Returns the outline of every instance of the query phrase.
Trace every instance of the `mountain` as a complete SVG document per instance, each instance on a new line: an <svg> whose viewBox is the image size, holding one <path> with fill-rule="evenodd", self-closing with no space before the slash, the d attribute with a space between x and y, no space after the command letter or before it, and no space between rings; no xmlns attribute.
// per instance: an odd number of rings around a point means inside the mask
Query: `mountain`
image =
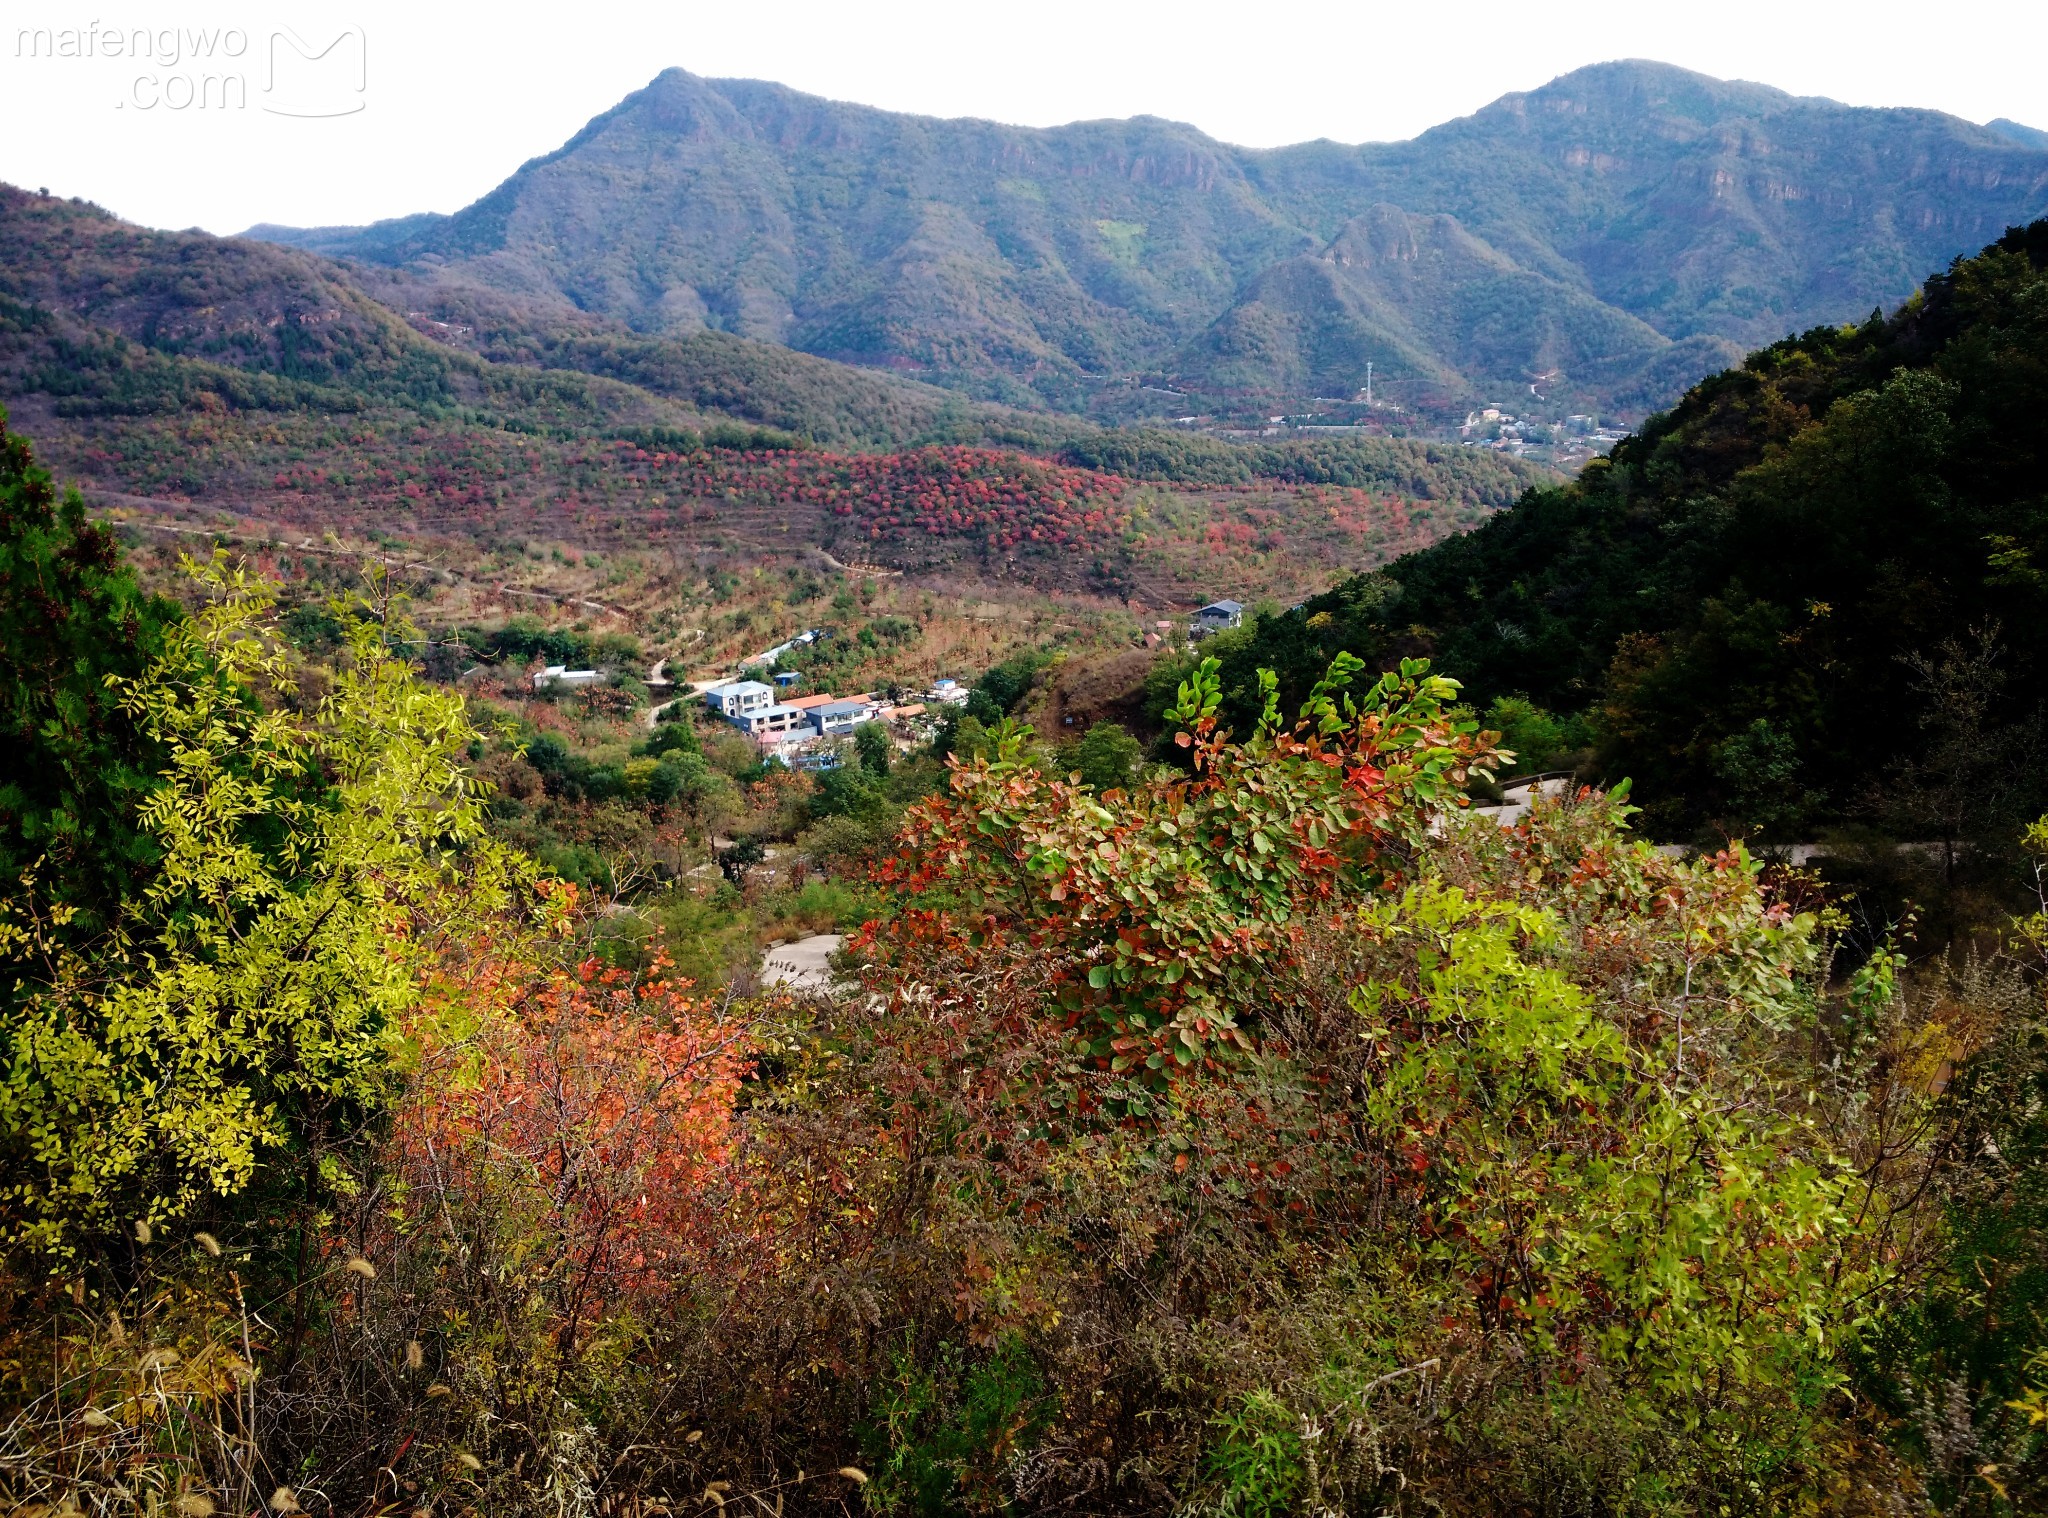
<svg viewBox="0 0 2048 1518"><path fill-rule="evenodd" d="M176 410L214 391L248 403L344 410L379 404L466 408L529 426L604 428L627 424L702 427L734 422L784 429L831 445L874 446L921 440L1058 442L1078 429L968 401L955 393L717 332L676 339L644 337L609 319L443 278L429 287L396 271L349 269L320 256L259 241L140 229L88 204L0 186L0 336L0 390L68 397L73 409Z"/></svg>
<svg viewBox="0 0 2048 1518"><path fill-rule="evenodd" d="M1206 388L1225 393L1348 394L1370 363L1396 384L1408 377L1411 391L1456 406L1483 377L1566 375L1612 405L1643 410L1705 370L1740 358L1741 349L1724 338L1694 337L1675 343L1650 325L1564 281L1522 267L1445 214L1417 215L1383 202L1346 225L1325 249L1285 260L1254 277L1236 303L1181 354L1181 367L1202 375Z"/></svg>
<svg viewBox="0 0 2048 1518"><path fill-rule="evenodd" d="M1986 123L1986 130L2026 147L2048 150L2048 132L2005 118L1998 118Z"/></svg>
<svg viewBox="0 0 2048 1518"><path fill-rule="evenodd" d="M1351 393L1367 363L1395 398L1446 406L1543 382L1549 399L1648 409L1750 346L1903 299L1919 273L2048 210L2048 149L2007 125L1987 129L1932 111L1858 109L1641 61L1590 66L1402 143L1245 150L1150 116L1039 129L892 114L752 81L706 80L672 68L465 210L346 229L253 228L251 235L607 316L649 335L719 330L1006 399L1082 410L1133 377L1158 382L1162 408Z"/></svg>
<svg viewBox="0 0 2048 1518"><path fill-rule="evenodd" d="M1532 770L1577 762L1610 779L1632 776L1652 826L1669 836L1731 836L1758 827L1783 842L1829 825L1880 822L1909 839L1949 842L2034 816L2048 800L2041 761L2048 700L2048 219L1957 262L1891 315L1780 341L1706 381L1567 486L1535 490L1473 532L1419 552L1259 624L1230 658L1236 721L1257 717L1261 665L1304 690L1340 648L1362 655L1374 672L1398 655L1425 654L1537 739L1512 743Z"/></svg>
<svg viewBox="0 0 2048 1518"><path fill-rule="evenodd" d="M1229 592L1286 599L1474 524L1555 474L1502 453L1358 433L1237 442L1190 433L1104 429L1046 411L1021 412L729 333L638 334L617 321L448 276L336 263L316 253L261 242L139 229L86 204L0 186L0 410L33 434L63 478L173 534L240 522L254 533L442 543L463 556L538 539L607 555L661 553L700 564L880 565L949 588L982 581L1177 607Z"/></svg>
<svg viewBox="0 0 2048 1518"><path fill-rule="evenodd" d="M1155 481L1240 487L1261 480L1392 490L1495 508L1550 471L1514 458L1387 436L1292 434L1278 441L1238 442L1187 431L1096 428L1076 418L970 400L952 391L707 328L680 334L639 334L613 319L451 275L342 262L264 241L137 228L90 204L0 185L0 398L76 418L230 412L409 413L531 434L647 437L663 429L733 436L768 428L810 445L865 450L965 443L1038 450L1076 466Z"/></svg>

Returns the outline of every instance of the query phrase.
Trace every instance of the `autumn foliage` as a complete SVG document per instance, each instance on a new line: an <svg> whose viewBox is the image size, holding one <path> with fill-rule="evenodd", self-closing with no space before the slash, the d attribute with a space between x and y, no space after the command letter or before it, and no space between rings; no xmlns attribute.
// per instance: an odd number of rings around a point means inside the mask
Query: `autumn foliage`
<svg viewBox="0 0 2048 1518"><path fill-rule="evenodd" d="M138 819L164 847L132 953L69 953L61 983L28 980L50 913L11 917L32 1049L80 1100L60 1127L24 1080L10 1100L82 1158L59 1193L30 1141L16 1144L6 1184L52 1222L19 1235L0 1332L0 1495L29 1511L604 1515L1037 1512L1408 1515L1881 1512L1899 1491L2001 1518L2048 1493L2047 1362L2027 1318L2044 1062L2038 986L2004 963L1942 973L1935 996L1909 996L1894 947L1837 965L1843 914L1736 843L1681 859L1633 837L1625 794L1579 787L1509 817L1474 815L1468 793L1511 756L1461 708L1456 683L1413 660L1368 683L1342 658L1289 714L1268 674L1246 732L1224 731L1219 665L1205 660L1178 690L1168 762L1092 790L1011 725L908 813L832 993L805 1000L687 983L654 930L621 953L614 908L586 905L484 833L460 699L431 689L363 622L309 714L257 596L215 572L216 605L182 623L122 709L180 758Z"/></svg>
<svg viewBox="0 0 2048 1518"><path fill-rule="evenodd" d="M436 459L423 469L375 468L366 481L349 471L303 463L275 473L271 488L308 502L332 499L353 509L365 502L364 485L444 524L489 520L497 503L527 475L545 469L569 510L605 509L620 490L637 497L635 510L658 526L664 505L683 522L729 514L734 507L817 510L846 520L870 540L925 537L970 539L992 551L1044 546L1099 546L1117 540L1129 523L1121 504L1129 486L1121 476L1059 464L1008 450L960 446L930 447L877 454L842 454L812 449L660 449L623 441L583 444L558 461L551 452L514 441L495 450L472 449L470 457ZM572 476L565 482L552 478L565 468Z"/></svg>
<svg viewBox="0 0 2048 1518"><path fill-rule="evenodd" d="M672 978L659 960L650 974L629 974L588 958L564 967L492 951L467 960L459 983L437 977L439 993L413 1032L419 1062L410 1099L397 1113L393 1162L419 1195L441 1198L462 1190L461 1215L480 1218L495 1210L540 1229L558 1251L560 1331L571 1336L625 1294L658 1291L701 1256L718 1211L705 1203L733 1154L735 1101L751 1055L745 1025L717 1001Z"/></svg>
<svg viewBox="0 0 2048 1518"><path fill-rule="evenodd" d="M1449 710L1456 685L1413 664L1371 686L1361 702L1340 694L1356 667L1341 663L1313 694L1297 725L1283 730L1275 705L1247 744L1233 744L1217 724L1217 669L1212 659L1184 686L1174 712L1192 768L1185 777L1099 798L1025 757L1021 733L1002 734L995 755L955 769L950 792L912 812L900 854L881 873L913 903L940 889L959 906L909 907L874 944L881 961L918 964L939 944L970 968L1030 961L1092 1057L1112 1072L1149 1087L1202 1062L1216 1044L1251 1048L1238 1014L1254 987L1283 975L1305 919L1399 878L1434 806L1455 800L1470 774L1496 756L1488 737Z"/></svg>

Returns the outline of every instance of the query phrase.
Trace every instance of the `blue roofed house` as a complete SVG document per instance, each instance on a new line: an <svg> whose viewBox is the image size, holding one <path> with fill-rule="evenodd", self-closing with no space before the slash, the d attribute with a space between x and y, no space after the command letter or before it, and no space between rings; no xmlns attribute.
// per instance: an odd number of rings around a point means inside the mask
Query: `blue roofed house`
<svg viewBox="0 0 2048 1518"><path fill-rule="evenodd" d="M1239 601L1223 599L1200 608L1190 620L1190 637L1199 638L1242 625L1244 608Z"/></svg>

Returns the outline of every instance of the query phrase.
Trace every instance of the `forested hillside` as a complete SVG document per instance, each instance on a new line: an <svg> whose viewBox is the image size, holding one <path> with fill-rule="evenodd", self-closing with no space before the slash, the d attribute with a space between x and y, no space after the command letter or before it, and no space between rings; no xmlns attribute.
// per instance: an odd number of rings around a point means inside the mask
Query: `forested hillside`
<svg viewBox="0 0 2048 1518"><path fill-rule="evenodd" d="M65 396L72 409L157 414L205 405L203 391L238 409L458 408L517 425L590 429L631 423L706 426L731 422L784 429L824 442L864 446L907 442L935 433L966 442L993 432L1044 441L1030 417L970 403L940 390L721 335L668 345L635 338L616 323L462 287L431 291L439 318L415 307L430 303L406 280L367 283L328 260L259 242L139 229L88 205L0 186L0 293L11 336L5 370L11 391Z"/></svg>
<svg viewBox="0 0 2048 1518"><path fill-rule="evenodd" d="M1520 697L1541 710L1521 715L1525 767L1579 764L1591 775L1632 779L1654 825L1670 834L1757 827L1778 840L1853 821L1884 825L1900 837L1947 842L2009 830L2042 801L2043 712L2048 676L2048 222L2032 223L1934 277L1894 314L1789 338L1704 383L1568 486L1539 489L1477 531L1351 581L1262 626L1230 660L1237 712L1255 709L1252 670L1270 664L1302 689L1340 647L1379 661L1425 650L1464 678L1480 703Z"/></svg>
<svg viewBox="0 0 2048 1518"><path fill-rule="evenodd" d="M1519 396L1535 381L1566 410L1652 410L1750 346L1903 299L1921 273L2048 209L2048 151L2030 137L1924 111L1855 109L1640 61L1588 67L1402 143L1244 151L1155 117L1037 130L894 115L753 81L705 80L672 68L463 211L351 229L256 228L255 234L372 263L558 298L650 334L715 329L949 384L979 395L1073 409L1136 403L1124 384L1145 379L1154 415L1350 398L1372 360L1386 399L1436 409Z"/></svg>

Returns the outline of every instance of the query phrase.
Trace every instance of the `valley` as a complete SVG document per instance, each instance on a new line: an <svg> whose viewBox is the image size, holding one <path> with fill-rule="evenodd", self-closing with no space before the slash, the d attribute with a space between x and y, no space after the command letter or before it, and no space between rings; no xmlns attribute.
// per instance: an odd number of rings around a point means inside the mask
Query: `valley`
<svg viewBox="0 0 2048 1518"><path fill-rule="evenodd" d="M1589 66L1398 143L1241 149L1152 116L1039 129L913 117L670 68L456 213L230 237L139 227L80 197L0 188L0 1508L29 1518L1663 1518L2020 1518L2048 1504L2048 137L2015 122L1863 108L1626 60Z"/></svg>
<svg viewBox="0 0 2048 1518"><path fill-rule="evenodd" d="M534 327L531 309L478 295L453 323L423 316L404 287L309 254L196 234L152 234L71 202L0 190L0 399L65 480L162 526L394 548L446 562L527 564L527 544L628 564L627 579L657 561L669 577L809 567L843 579L859 564L947 596L1075 597L1129 622L1176 616L1221 594L1285 603L1473 524L1547 474L1515 459L1385 436L1338 436L1253 445L1155 431L1106 432L1078 419L1009 410L723 334L651 344ZM676 619L635 601L642 635L660 637ZM546 595L548 586L519 584L508 595Z"/></svg>

